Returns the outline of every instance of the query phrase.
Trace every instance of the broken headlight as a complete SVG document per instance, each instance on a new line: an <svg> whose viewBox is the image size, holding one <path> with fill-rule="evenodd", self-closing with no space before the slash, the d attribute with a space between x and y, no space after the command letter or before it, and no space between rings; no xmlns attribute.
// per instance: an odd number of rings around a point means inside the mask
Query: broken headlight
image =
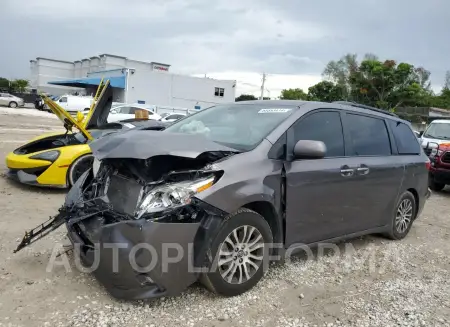
<svg viewBox="0 0 450 327"><path fill-rule="evenodd" d="M164 211L164 210L174 208L185 205L190 203L192 196L205 190L214 185L215 177L209 177L207 178L199 179L191 181L168 184L155 188L145 195L136 212L136 217L139 219L144 213L154 213Z"/></svg>

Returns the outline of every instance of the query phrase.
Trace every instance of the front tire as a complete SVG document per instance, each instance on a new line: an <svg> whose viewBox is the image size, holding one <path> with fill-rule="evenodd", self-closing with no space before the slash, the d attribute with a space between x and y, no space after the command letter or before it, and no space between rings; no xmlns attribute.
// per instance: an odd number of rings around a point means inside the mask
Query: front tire
<svg viewBox="0 0 450 327"><path fill-rule="evenodd" d="M13 101L9 103L9 107L12 108L17 108L18 105L17 102L16 102Z"/></svg>
<svg viewBox="0 0 450 327"><path fill-rule="evenodd" d="M69 187L70 187L75 184L79 177L90 168L92 167L94 159L94 157L92 154L88 154L79 157L73 162L68 171L68 181Z"/></svg>
<svg viewBox="0 0 450 327"><path fill-rule="evenodd" d="M215 259L210 272L203 274L200 279L203 284L211 291L226 296L234 296L239 295L249 290L255 286L263 276L268 267L270 245L274 242L270 227L265 219L257 213L248 209L242 208L225 219L220 228L218 233L212 241L208 250L208 256Z"/></svg>
<svg viewBox="0 0 450 327"><path fill-rule="evenodd" d="M396 206L390 229L391 230L387 233L387 237L394 240L399 240L405 238L409 232L412 226L414 220L417 214L417 209L416 202L415 198L411 192L405 191L400 198Z"/></svg>

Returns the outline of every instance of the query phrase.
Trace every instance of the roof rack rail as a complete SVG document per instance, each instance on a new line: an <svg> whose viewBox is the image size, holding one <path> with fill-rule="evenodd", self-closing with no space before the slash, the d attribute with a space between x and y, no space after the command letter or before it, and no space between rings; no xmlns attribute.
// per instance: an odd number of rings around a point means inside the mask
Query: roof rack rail
<svg viewBox="0 0 450 327"><path fill-rule="evenodd" d="M347 101L335 101L331 103L343 104L341 105L347 105L360 108L366 109L374 111L388 115L396 117L398 117L397 115L388 111L373 107L361 104L355 102Z"/></svg>

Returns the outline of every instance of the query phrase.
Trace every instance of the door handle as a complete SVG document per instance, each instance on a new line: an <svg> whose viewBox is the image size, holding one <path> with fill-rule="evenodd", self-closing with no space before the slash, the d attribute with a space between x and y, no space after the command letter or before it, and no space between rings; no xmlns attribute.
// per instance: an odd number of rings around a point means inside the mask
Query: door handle
<svg viewBox="0 0 450 327"><path fill-rule="evenodd" d="M356 169L358 174L361 175L365 175L369 174L370 170L369 169L366 165L359 165L361 166Z"/></svg>
<svg viewBox="0 0 450 327"><path fill-rule="evenodd" d="M349 168L346 164L345 166L342 166L340 171L342 176L345 177L349 177L353 176L354 172L354 169L353 168Z"/></svg>

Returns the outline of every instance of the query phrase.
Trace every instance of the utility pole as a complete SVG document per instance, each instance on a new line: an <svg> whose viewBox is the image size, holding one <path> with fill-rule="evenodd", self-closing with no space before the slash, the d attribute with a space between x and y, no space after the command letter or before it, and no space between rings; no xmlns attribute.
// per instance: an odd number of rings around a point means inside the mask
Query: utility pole
<svg viewBox="0 0 450 327"><path fill-rule="evenodd" d="M262 78L261 93L260 100L263 100L264 96L265 87L266 75L264 72Z"/></svg>

